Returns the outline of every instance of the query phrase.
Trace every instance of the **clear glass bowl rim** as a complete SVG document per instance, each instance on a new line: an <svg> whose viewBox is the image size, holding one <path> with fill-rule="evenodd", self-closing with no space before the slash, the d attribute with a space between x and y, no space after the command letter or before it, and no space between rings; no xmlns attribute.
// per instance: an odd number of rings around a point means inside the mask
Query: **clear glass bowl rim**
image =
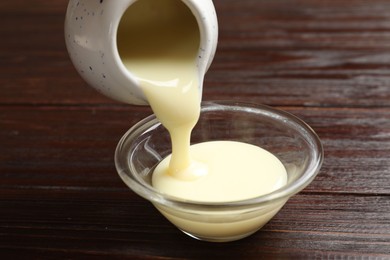
<svg viewBox="0 0 390 260"><path fill-rule="evenodd" d="M305 132L304 138L313 144L316 156L311 161L305 172L298 178L294 181L270 193L250 199L230 202L203 202L191 201L165 194L158 191L151 186L144 183L138 178L134 177L129 161L129 151L126 151L126 164L120 157L123 153L123 148L125 143L130 141L146 131L151 131L161 124L153 114L143 119L134 125L123 135L118 144L115 151L115 165L118 173L121 178L129 188L142 197L153 203L155 203L170 207L193 209L221 210L228 209L257 208L268 204L268 203L285 200L304 189L317 175L323 162L324 156L323 146L319 138L313 129L298 117L288 112L265 105L246 102L232 101L221 101L208 101L202 102L202 111L225 110L235 110L255 112L267 115L279 121L295 125Z"/></svg>

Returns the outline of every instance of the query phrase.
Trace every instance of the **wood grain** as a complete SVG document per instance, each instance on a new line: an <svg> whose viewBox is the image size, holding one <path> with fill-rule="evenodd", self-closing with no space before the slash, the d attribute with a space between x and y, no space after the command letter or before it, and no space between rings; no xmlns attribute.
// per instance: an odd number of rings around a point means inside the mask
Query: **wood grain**
<svg viewBox="0 0 390 260"><path fill-rule="evenodd" d="M182 234L162 217L149 203L134 194L122 183L115 170L113 155L118 140L130 126L151 113L149 108L120 104L98 94L81 79L71 64L64 43L63 26L67 0L37 1L14 0L0 2L0 259L97 259L209 259L390 259L390 79L389 75L390 39L390 2L386 0L344 0L340 1L326 0L214 0L220 24L219 44L215 59L205 79L203 100L229 99L267 104L290 112L306 121L318 134L324 144L325 158L320 174L308 187L289 201L275 218L260 231L248 238L227 244L216 244L197 241Z"/></svg>

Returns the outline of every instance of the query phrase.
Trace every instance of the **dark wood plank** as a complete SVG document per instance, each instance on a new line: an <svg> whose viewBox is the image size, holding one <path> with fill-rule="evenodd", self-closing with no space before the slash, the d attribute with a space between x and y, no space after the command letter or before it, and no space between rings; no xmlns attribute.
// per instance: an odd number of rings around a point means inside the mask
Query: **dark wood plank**
<svg viewBox="0 0 390 260"><path fill-rule="evenodd" d="M205 88L205 98L213 97L226 98L236 97L257 102L277 105L332 106L390 106L390 93L388 67L390 28L387 22L390 8L389 2L384 0L372 2L360 1L261 1L251 0L238 2L229 0L227 1L214 1L219 12L220 26L220 36L219 49Z"/></svg>
<svg viewBox="0 0 390 260"><path fill-rule="evenodd" d="M10 255L32 254L37 255L86 257L90 256L111 257L120 256L150 258L164 257L169 258L203 259L207 257L253 259L272 256L287 257L324 258L351 257L386 257L390 252L389 230L390 226L390 200L384 196L373 197L357 196L309 195L300 194L293 197L276 217L261 230L252 236L243 240L225 244L219 244L200 242L187 237L165 220L151 205L136 197L126 197L110 199L111 193L99 194L94 198L84 198L82 192L65 194L62 198L56 195L52 199L50 190L45 197L36 195L29 198L19 195L22 199L1 199L0 206L4 209L0 217L0 225L2 232L0 239L0 249L4 249ZM19 208L24 208L24 213L20 214Z"/></svg>
<svg viewBox="0 0 390 260"><path fill-rule="evenodd" d="M364 108L349 108L305 109L285 108L290 112L298 116L308 123L316 131L323 143L324 147L325 159L321 172L316 179L308 189L314 191L338 193L369 193L376 194L380 193L389 195L390 189L389 181L390 175L390 162L389 158L390 150L390 110L387 108L368 109Z"/></svg>
<svg viewBox="0 0 390 260"><path fill-rule="evenodd" d="M2 38L0 42L0 84L2 92L0 96L0 104L45 104L110 103L114 102L95 92L80 78L70 61L65 47L63 27L67 2L66 0L56 1L35 1L33 2L21 0L17 1L3 1L0 5L1 22L0 31Z"/></svg>
<svg viewBox="0 0 390 260"><path fill-rule="evenodd" d="M12 185L16 188L25 186L57 187L61 189L65 187L72 188L92 186L106 188L117 185L119 181L115 172L113 161L116 144L129 127L151 113L149 107L141 107L130 109L126 107L72 107L68 106L60 107L46 107L0 107L0 136L2 143L0 150L0 175L4 174L1 181L0 187Z"/></svg>
<svg viewBox="0 0 390 260"><path fill-rule="evenodd" d="M118 181L113 164L114 149L121 136L134 124L151 113L150 109L145 107L109 106L98 107L94 106L90 107L44 107L0 107L0 138L2 142L0 149L0 173L4 173L1 184L4 187L23 185L35 186L84 187L99 187L103 182L105 187L118 186ZM281 107L300 117L313 127L320 137L324 145L325 159L321 173L307 190L314 192L326 192L372 194L390 194L389 178L390 174L390 161L388 160L390 152L390 108L377 109L355 108L342 109L328 108L303 108Z"/></svg>

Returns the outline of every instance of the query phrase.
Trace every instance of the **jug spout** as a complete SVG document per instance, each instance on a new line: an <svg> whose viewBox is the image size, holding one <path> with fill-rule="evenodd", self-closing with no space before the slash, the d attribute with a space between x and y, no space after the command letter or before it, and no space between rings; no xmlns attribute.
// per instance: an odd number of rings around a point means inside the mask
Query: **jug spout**
<svg viewBox="0 0 390 260"><path fill-rule="evenodd" d="M161 8L161 5L176 5L180 2L193 17L196 21L199 38L198 47L194 56L199 76L199 87L202 91L203 78L213 59L216 49L218 37L218 24L215 9L211 0L134 0L112 1L76 0L69 0L65 21L65 40L69 55L73 64L83 79L91 86L103 94L117 101L135 105L147 105L148 102L140 86L137 76L125 65L118 36L124 23L135 23L152 16L141 14L145 12L155 12L160 17L161 10L165 10L165 19L170 18L169 7ZM131 8L143 4L141 12L132 12L130 17L126 15ZM132 31L126 36L129 41L136 41L139 36ZM179 17L176 24L180 25L180 16L172 10L172 16Z"/></svg>

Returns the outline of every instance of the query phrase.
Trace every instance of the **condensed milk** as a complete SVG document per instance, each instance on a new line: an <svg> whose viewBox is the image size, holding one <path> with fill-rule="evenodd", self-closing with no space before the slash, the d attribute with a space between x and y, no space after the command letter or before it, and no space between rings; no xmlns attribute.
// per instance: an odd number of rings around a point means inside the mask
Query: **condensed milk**
<svg viewBox="0 0 390 260"><path fill-rule="evenodd" d="M203 80L203 75L199 74L196 61L200 42L200 33L196 19L186 5L178 0L139 0L132 5L123 16L118 29L117 41L119 53L125 67L135 75L150 105L156 116L170 133L172 145L172 154L163 160L157 167L153 175L152 183L154 187L163 193L193 201L218 202L243 200L260 196L273 191L286 184L287 176L284 166L274 155L260 148L249 144L230 141L218 141L202 143L190 146L191 131L199 119L200 111L201 93L199 85ZM137 34L137 39L129 37Z"/></svg>

